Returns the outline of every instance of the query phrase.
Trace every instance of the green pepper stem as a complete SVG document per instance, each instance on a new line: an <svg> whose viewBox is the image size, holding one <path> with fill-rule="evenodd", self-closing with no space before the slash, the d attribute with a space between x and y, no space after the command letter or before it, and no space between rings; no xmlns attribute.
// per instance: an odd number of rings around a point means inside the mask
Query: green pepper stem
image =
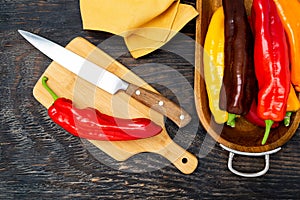
<svg viewBox="0 0 300 200"><path fill-rule="evenodd" d="M261 144L264 145L265 144L267 140L272 126L274 122L273 120L265 120L265 124L266 124L264 136Z"/></svg>
<svg viewBox="0 0 300 200"><path fill-rule="evenodd" d="M236 114L230 113L228 113L228 116L227 125L231 127L235 127L235 122Z"/></svg>
<svg viewBox="0 0 300 200"><path fill-rule="evenodd" d="M285 126L289 126L290 124L290 120L292 113L291 111L287 111L285 116L284 119L284 124Z"/></svg>
<svg viewBox="0 0 300 200"><path fill-rule="evenodd" d="M42 84L45 89L49 92L52 97L53 97L54 101L58 99L58 97L54 91L48 86L46 82L47 82L48 78L49 77L43 76L42 79Z"/></svg>

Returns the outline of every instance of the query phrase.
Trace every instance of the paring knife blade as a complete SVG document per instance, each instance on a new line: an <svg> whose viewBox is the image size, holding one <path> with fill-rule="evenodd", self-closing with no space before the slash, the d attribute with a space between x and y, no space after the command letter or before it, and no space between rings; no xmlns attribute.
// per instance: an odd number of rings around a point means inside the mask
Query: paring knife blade
<svg viewBox="0 0 300 200"><path fill-rule="evenodd" d="M114 94L121 90L150 108L151 108L164 115L170 119L174 122L180 127L182 127L186 125L190 122L191 118L189 114L175 103L166 98L161 95L132 84L125 81L108 71L82 57L49 40L35 34L21 30L17 30L26 40L43 53L50 58L68 70L87 81L108 92L111 94Z"/></svg>

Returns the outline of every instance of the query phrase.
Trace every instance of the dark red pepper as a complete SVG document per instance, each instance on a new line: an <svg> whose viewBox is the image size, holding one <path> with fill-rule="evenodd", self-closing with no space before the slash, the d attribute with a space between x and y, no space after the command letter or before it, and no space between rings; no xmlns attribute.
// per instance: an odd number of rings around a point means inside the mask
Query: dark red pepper
<svg viewBox="0 0 300 200"><path fill-rule="evenodd" d="M75 107L70 99L60 98L50 89L46 83L48 79L47 77L42 77L42 84L52 96L55 100L53 104L49 107L48 112L51 119L57 124L73 135L82 138L93 140L100 140L119 141L132 140L146 138L159 134L163 129L149 119L143 118L125 119L112 117L108 115L104 114L97 110L89 107L84 109L79 109Z"/></svg>
<svg viewBox="0 0 300 200"><path fill-rule="evenodd" d="M253 100L251 107L249 112L244 116L246 120L257 126L261 127L265 127L266 126L265 121L258 117L257 112L257 105L255 100ZM279 126L279 123L278 122L274 122L272 126L272 128L275 128Z"/></svg>
<svg viewBox="0 0 300 200"><path fill-rule="evenodd" d="M257 114L261 119L265 120L266 126L265 134L261 144L265 144L269 134L272 124L276 121L282 121L286 113L288 95L290 88L290 82L289 59L287 41L283 25L278 14L276 6L273 0L253 0L251 15L255 38L254 57L255 71L259 89L258 95Z"/></svg>
<svg viewBox="0 0 300 200"><path fill-rule="evenodd" d="M223 82L220 94L220 108L229 112L227 124L233 127L234 125L235 115L244 115L249 112L254 95L252 91L255 86L255 75L253 63L253 49L254 47L253 36L244 4L244 0L224 0L222 1L224 12L224 27L225 33L224 56L224 71Z"/></svg>

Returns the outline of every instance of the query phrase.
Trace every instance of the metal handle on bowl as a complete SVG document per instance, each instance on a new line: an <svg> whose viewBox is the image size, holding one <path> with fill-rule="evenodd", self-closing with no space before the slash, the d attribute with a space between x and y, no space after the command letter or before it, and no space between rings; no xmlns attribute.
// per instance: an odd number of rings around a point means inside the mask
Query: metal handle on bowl
<svg viewBox="0 0 300 200"><path fill-rule="evenodd" d="M277 152L282 148L280 147L278 148L270 151L258 153L253 153L237 151L220 144L221 147L226 150L229 151L228 165L228 169L233 173L240 176L245 177L256 177L264 175L269 169L269 155ZM248 173L240 172L233 168L232 163L233 159L235 154L247 156L265 156L265 165L264 169L258 172L250 173Z"/></svg>
<svg viewBox="0 0 300 200"><path fill-rule="evenodd" d="M265 168L261 171L252 173L248 173L240 172L234 169L232 165L232 161L234 156L234 153L230 152L229 154L228 163L228 169L233 173L240 176L247 177L256 177L264 175L268 170L269 168L269 154L265 155Z"/></svg>

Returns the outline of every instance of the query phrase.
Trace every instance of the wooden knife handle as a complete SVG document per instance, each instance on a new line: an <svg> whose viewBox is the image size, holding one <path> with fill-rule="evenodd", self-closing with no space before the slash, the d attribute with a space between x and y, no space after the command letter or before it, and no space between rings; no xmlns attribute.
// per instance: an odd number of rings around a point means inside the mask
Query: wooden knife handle
<svg viewBox="0 0 300 200"><path fill-rule="evenodd" d="M133 84L130 84L125 92L129 95L142 103L150 108L151 108L164 115L170 119L174 122L180 127L183 127L188 124L191 120L191 116L184 110L176 104L168 99L161 95L137 86Z"/></svg>

